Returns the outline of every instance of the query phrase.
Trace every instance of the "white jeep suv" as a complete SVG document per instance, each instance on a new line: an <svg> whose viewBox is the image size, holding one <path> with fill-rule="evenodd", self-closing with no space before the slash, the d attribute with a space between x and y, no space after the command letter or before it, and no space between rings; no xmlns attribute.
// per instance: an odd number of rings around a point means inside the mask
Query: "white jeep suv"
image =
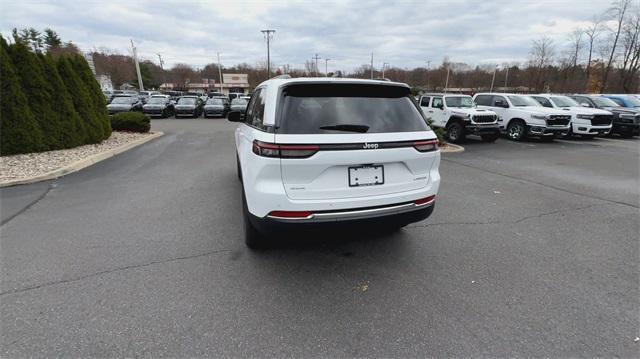
<svg viewBox="0 0 640 359"><path fill-rule="evenodd" d="M424 116L417 105L410 97L410 88L405 84L383 81L329 78L297 78L279 77L264 82L255 89L243 118L240 112L229 112L228 120L240 123L235 132L238 176L243 185L243 212L245 241L250 248L268 245L268 235L297 227L313 229L334 222L377 224L394 228L425 219L432 213L440 180L438 169L440 160L437 138L427 125Z"/></svg>
<svg viewBox="0 0 640 359"><path fill-rule="evenodd" d="M447 139L451 142L455 143L464 142L466 135L476 135L481 137L484 142L494 142L500 137L500 128L498 124L498 117L495 112L485 109L476 108L471 96L467 95L453 94L425 94L419 98L418 102L426 116L431 119L431 126L445 129Z"/></svg>
<svg viewBox="0 0 640 359"><path fill-rule="evenodd" d="M570 113L572 117L571 124L567 137L571 137L574 135L579 135L584 138L592 138L598 135L606 135L611 131L613 118L613 114L608 111L599 109L589 108L582 106L573 99L567 96L546 94L541 94L537 95L530 95L544 107L564 110Z"/></svg>
<svg viewBox="0 0 640 359"><path fill-rule="evenodd" d="M502 130L506 132L509 138L517 141L529 136L538 137L542 139L552 139L557 136L564 136L568 133L571 115L562 110L545 108L535 100L529 96L515 94L497 93L477 93L473 98L478 107L492 110L498 114Z"/></svg>

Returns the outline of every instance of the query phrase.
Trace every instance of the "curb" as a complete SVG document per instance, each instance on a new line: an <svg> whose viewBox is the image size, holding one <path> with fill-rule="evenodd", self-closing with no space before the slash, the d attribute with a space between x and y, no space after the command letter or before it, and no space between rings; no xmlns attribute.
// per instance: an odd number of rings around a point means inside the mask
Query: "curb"
<svg viewBox="0 0 640 359"><path fill-rule="evenodd" d="M448 148L446 151L442 151L442 153L461 153L465 151L465 148L459 145L448 143L446 143Z"/></svg>
<svg viewBox="0 0 640 359"><path fill-rule="evenodd" d="M104 152L95 154L89 157L77 161L60 168L41 175L25 179L14 180L0 184L0 188L18 185L34 183L58 178L78 171L97 163L112 157L164 135L164 132L155 132L149 136L123 145Z"/></svg>

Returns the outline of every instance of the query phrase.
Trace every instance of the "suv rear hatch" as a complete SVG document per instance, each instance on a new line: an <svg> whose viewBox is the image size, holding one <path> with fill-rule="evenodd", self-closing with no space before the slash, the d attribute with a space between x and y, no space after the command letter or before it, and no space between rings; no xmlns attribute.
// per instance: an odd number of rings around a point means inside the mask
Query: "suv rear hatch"
<svg viewBox="0 0 640 359"><path fill-rule="evenodd" d="M282 181L288 198L302 200L335 199L385 195L420 189L428 184L430 170L439 159L434 133L428 127L422 114L410 97L409 89L399 84L353 84L335 83L310 84L292 84L283 89L278 103L275 142L282 147L281 166Z"/></svg>

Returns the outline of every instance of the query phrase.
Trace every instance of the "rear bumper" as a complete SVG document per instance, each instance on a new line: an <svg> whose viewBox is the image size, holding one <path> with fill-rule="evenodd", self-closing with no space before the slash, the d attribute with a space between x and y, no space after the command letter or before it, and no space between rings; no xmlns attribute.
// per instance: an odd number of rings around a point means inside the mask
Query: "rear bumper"
<svg viewBox="0 0 640 359"><path fill-rule="evenodd" d="M364 226L379 226L383 227L396 226L400 226L420 221L429 217L433 212L435 205L435 201L420 205L415 205L412 203L407 203L376 208L345 210L333 212L319 212L308 218L292 219L287 219L269 216L262 218L250 214L249 219L254 227L264 235L270 235L276 233L286 233L289 231L313 231Z"/></svg>

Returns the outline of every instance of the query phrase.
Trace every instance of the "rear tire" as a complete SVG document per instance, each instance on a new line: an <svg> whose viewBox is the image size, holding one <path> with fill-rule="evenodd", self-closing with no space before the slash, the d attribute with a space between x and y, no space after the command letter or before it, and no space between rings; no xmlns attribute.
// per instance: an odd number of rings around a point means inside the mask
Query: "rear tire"
<svg viewBox="0 0 640 359"><path fill-rule="evenodd" d="M245 240L245 244L251 249L263 249L267 247L265 238L251 223L250 218L250 214L248 210L245 194L243 189L242 196L242 207L243 231Z"/></svg>
<svg viewBox="0 0 640 359"><path fill-rule="evenodd" d="M526 131L526 124L521 120L514 120L509 123L509 124L507 128L507 134L510 139L515 141L519 141L523 139L525 137Z"/></svg>
<svg viewBox="0 0 640 359"><path fill-rule="evenodd" d="M491 134L489 135L481 135L482 141L485 142L489 143L494 142L498 139L500 135L498 134Z"/></svg>
<svg viewBox="0 0 640 359"><path fill-rule="evenodd" d="M453 122L446 127L446 136L448 141L452 143L458 143L463 142L465 138L464 127L458 122Z"/></svg>

